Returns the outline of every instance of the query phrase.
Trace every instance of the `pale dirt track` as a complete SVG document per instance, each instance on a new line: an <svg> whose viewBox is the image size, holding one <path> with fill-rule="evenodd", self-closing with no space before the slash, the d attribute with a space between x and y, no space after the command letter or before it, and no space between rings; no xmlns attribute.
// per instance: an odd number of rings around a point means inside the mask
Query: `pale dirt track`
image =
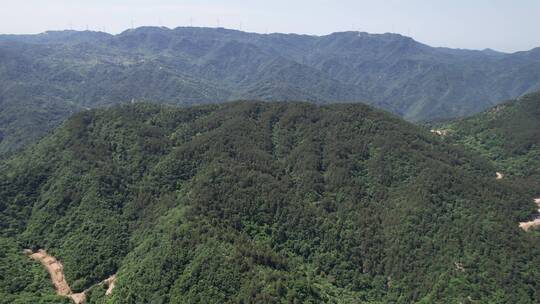
<svg viewBox="0 0 540 304"><path fill-rule="evenodd" d="M104 284L108 286L108 288L105 294L108 296L109 295L111 295L113 290L115 286L116 280L116 275L113 275L99 284L99 285Z"/></svg>
<svg viewBox="0 0 540 304"><path fill-rule="evenodd" d="M540 198L537 198L534 200L538 207L538 214L536 218L537 219L531 220L533 221L523 222L519 223L519 227L526 231L534 227L540 227Z"/></svg>
<svg viewBox="0 0 540 304"><path fill-rule="evenodd" d="M68 297L76 304L81 304L85 302L88 289L80 293L73 293L69 285L65 279L63 268L63 264L54 257L48 254L45 250L41 249L36 252L27 249L23 252L31 258L41 263L45 267L49 274L56 291L57 295ZM112 293L116 280L116 274L107 279L97 284L98 286L105 284L108 288L106 292L106 296Z"/></svg>

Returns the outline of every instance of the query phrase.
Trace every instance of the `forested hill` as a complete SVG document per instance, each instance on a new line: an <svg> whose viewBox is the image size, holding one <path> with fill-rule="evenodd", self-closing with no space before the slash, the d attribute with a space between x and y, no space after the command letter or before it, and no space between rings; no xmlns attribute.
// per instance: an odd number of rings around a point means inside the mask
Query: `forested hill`
<svg viewBox="0 0 540 304"><path fill-rule="evenodd" d="M390 111L412 121L464 116L487 108L502 100L513 98L530 91L540 89L540 58L538 49L510 54L488 51L475 51L434 48L397 34L372 34L356 32L344 32L321 36L285 34L256 34L232 30L188 27L172 29L152 27L142 27L115 35L85 31L48 32L37 35L0 35L0 140L0 155L14 151L41 137L71 114L84 108L128 102L133 99L182 104L217 102L240 99L281 100L298 100L318 103L339 102L365 102Z"/></svg>
<svg viewBox="0 0 540 304"><path fill-rule="evenodd" d="M78 113L37 145L0 165L0 214L1 252L0 302L37 302L48 292L34 266L20 253L23 248L44 249L62 262L72 291L78 292L117 273L117 285L109 298L103 289L94 286L88 293L89 303L239 303L535 303L540 296L540 239L517 228L517 222L530 214L530 196L506 182L493 179L494 167L424 130L385 113L360 104L340 104L320 106L304 103L237 102L228 104L178 108L148 104L136 104Z"/></svg>
<svg viewBox="0 0 540 304"><path fill-rule="evenodd" d="M449 131L448 139L459 143L491 160L496 168L508 178L515 178L524 179L540 193L540 92L527 95L515 100L511 100L472 117L450 123L442 127Z"/></svg>

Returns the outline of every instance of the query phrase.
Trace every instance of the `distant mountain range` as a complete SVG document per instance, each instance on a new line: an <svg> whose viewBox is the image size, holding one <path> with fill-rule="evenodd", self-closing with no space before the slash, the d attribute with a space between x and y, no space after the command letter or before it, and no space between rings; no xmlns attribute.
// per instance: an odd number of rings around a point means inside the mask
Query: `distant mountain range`
<svg viewBox="0 0 540 304"><path fill-rule="evenodd" d="M114 35L99 32L79 31L46 32L38 35L0 35L0 151L0 155L12 152L41 137L71 114L89 108L139 100L184 105L221 102L238 99L255 99L269 101L308 101L318 103L341 102L364 102L389 111L411 121L446 119L478 112L501 101L540 89L540 49L509 54L488 50L479 51L434 48L397 34L372 34L357 32L344 32L321 36L286 34L257 34L219 28L175 28L142 27Z"/></svg>

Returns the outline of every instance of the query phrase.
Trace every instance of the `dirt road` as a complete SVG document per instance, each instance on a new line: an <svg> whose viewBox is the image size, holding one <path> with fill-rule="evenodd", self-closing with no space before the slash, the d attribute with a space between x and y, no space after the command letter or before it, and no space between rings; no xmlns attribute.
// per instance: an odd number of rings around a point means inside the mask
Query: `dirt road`
<svg viewBox="0 0 540 304"><path fill-rule="evenodd" d="M109 295L111 295L113 290L115 286L116 280L116 275L114 275L105 280L99 285L104 284L108 286L108 288L105 294L108 296Z"/></svg>
<svg viewBox="0 0 540 304"><path fill-rule="evenodd" d="M31 258L41 263L46 269L50 275L51 280L55 288L57 294L61 296L68 297L76 304L81 304L85 302L87 293L89 289L79 293L73 293L69 285L65 279L63 268L63 264L54 257L48 254L45 250L41 249L36 252L33 252L29 249L25 249L24 253ZM108 288L105 295L110 295L114 288L116 280L116 275L112 275L111 277L95 285L99 286L105 284Z"/></svg>
<svg viewBox="0 0 540 304"><path fill-rule="evenodd" d="M534 227L540 227L540 198L539 198L534 199L534 200L538 207L538 212L537 216L534 220L526 222L523 222L519 223L519 227L526 231Z"/></svg>
<svg viewBox="0 0 540 304"><path fill-rule="evenodd" d="M58 295L68 297L72 299L74 303L79 304L85 302L85 293L78 293L74 294L71 290L69 285L65 279L63 268L63 264L54 257L49 255L45 250L41 249L36 252L32 252L31 250L25 250L25 254L31 258L41 263L45 267L49 274L52 282Z"/></svg>

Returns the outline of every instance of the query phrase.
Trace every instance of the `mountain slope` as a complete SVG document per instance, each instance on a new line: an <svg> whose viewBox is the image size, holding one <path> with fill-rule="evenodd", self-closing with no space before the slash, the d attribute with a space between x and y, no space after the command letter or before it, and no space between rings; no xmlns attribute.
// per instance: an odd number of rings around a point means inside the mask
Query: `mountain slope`
<svg viewBox="0 0 540 304"><path fill-rule="evenodd" d="M540 61L537 50L508 54L485 51L472 51L430 47L403 36L394 34L371 34L355 32L336 33L324 36L273 34L264 35L223 29L142 27L114 35L85 31L48 32L37 35L0 35L0 114L21 112L12 118L16 121L37 121L33 126L0 121L0 131L5 139L0 145L3 154L16 151L27 142L40 137L74 111L135 100L146 100L184 105L245 99L259 99L269 101L298 100L318 103L341 102L365 102L390 111L412 121L448 118L463 116L486 109L501 100L517 97L524 93L540 89ZM49 124L33 116L50 113Z"/></svg>
<svg viewBox="0 0 540 304"><path fill-rule="evenodd" d="M424 303L473 302L532 303L539 297L539 239L518 229L516 222L527 216L529 195L508 183L493 180L494 168L480 158L447 144L432 134L392 116L360 104L342 104L319 106L303 103L238 102L185 108L140 104L77 113L37 145L0 165L0 230L3 237L14 238L29 249L43 248L62 261L71 290L78 292L117 273L117 284L110 299L100 287L89 291L89 302L100 303L107 300L117 303L319 303Z"/></svg>
<svg viewBox="0 0 540 304"><path fill-rule="evenodd" d="M537 185L538 191L540 190L540 92L526 95L518 99L506 102L475 116L447 124L444 128L450 131L450 140L454 140L483 155L494 163L498 170L504 173L507 177L526 178Z"/></svg>

